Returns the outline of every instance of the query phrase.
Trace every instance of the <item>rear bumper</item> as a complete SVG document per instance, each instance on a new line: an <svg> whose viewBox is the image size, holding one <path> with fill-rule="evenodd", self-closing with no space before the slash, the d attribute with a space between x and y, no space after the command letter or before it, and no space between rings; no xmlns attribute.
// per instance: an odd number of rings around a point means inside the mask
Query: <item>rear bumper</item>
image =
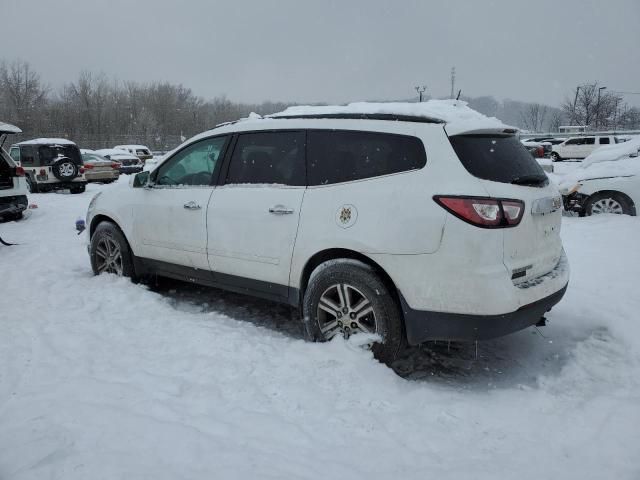
<svg viewBox="0 0 640 480"><path fill-rule="evenodd" d="M479 315L423 311L411 309L401 295L401 301L409 344L414 345L430 340L449 340L466 341L485 340L502 336L521 330L537 323L543 316L549 310L561 300L566 291L568 284L566 284L560 290L531 304L522 307L516 311L499 315Z"/></svg>
<svg viewBox="0 0 640 480"><path fill-rule="evenodd" d="M12 196L0 197L0 216L11 215L15 215L20 213L27 209L28 204L27 195L18 195L16 196Z"/></svg>
<svg viewBox="0 0 640 480"><path fill-rule="evenodd" d="M125 166L124 165L119 168L120 173L125 174L139 173L139 172L143 171L143 165L139 165Z"/></svg>
<svg viewBox="0 0 640 480"><path fill-rule="evenodd" d="M119 178L120 172L116 171L114 172L101 172L89 173L85 172L85 177L88 182L95 181L111 180L115 180Z"/></svg>

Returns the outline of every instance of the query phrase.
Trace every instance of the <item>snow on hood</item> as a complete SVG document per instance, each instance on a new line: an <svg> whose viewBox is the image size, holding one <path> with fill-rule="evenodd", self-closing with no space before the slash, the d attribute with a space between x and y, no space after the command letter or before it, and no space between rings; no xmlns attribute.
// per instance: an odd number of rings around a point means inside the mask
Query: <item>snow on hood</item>
<svg viewBox="0 0 640 480"><path fill-rule="evenodd" d="M0 134L15 134L20 133L23 131L21 129L13 125L7 123L1 122L0 123Z"/></svg>
<svg viewBox="0 0 640 480"><path fill-rule="evenodd" d="M640 154L640 136L637 136L625 142L601 147L600 147L593 151L582 163L581 168L586 168L593 164L603 162L620 160L634 155L637 156Z"/></svg>
<svg viewBox="0 0 640 480"><path fill-rule="evenodd" d="M564 193L568 191L578 183L585 181L604 178L625 177L640 175L640 157L628 157L610 161L601 161L588 166L575 169L559 179L558 186L561 192Z"/></svg>
<svg viewBox="0 0 640 480"><path fill-rule="evenodd" d="M421 117L446 123L446 129L449 136L465 132L501 129L516 129L505 124L495 117L488 117L470 108L466 101L456 100L430 100L422 103L396 102L377 103L369 102L358 102L340 106L292 106L281 112L269 115L269 117L303 116L337 114L390 114Z"/></svg>

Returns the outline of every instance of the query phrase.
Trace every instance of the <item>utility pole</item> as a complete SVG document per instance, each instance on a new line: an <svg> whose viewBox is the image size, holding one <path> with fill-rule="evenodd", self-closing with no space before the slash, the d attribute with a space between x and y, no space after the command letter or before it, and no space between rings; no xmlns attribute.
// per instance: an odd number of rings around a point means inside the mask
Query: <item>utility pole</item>
<svg viewBox="0 0 640 480"><path fill-rule="evenodd" d="M576 89L573 106L571 123L573 123L577 122L576 108L577 100L580 88L580 86L577 86Z"/></svg>
<svg viewBox="0 0 640 480"><path fill-rule="evenodd" d="M453 99L454 97L455 86L456 70L455 66L454 65L451 69L451 79L450 77L451 87L450 98Z"/></svg>
<svg viewBox="0 0 640 480"><path fill-rule="evenodd" d="M424 85L422 86L418 86L414 87L417 92L418 92L419 96L419 102L421 103L423 100L423 93L425 92L427 87Z"/></svg>
<svg viewBox="0 0 640 480"><path fill-rule="evenodd" d="M600 106L601 92L602 90L608 88L605 86L603 86L598 88L597 106L596 117L596 128L597 130L599 126L600 114Z"/></svg>

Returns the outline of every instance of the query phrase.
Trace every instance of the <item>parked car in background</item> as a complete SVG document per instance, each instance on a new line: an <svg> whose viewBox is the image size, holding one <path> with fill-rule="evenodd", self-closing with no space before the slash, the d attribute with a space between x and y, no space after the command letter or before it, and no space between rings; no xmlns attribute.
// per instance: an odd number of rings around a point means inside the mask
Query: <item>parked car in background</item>
<svg viewBox="0 0 640 480"><path fill-rule="evenodd" d="M536 324L564 295L570 274L560 235L562 201L557 189L515 136L515 130L493 119L468 120L481 116L459 102L443 100L414 104L357 104L345 107L297 107L270 118L253 118L225 125L196 136L169 154L153 171L137 174L130 188L99 193L89 204L86 222L90 239L89 256L94 274L106 272L135 278L162 275L289 303L300 310L308 339L319 341L361 333L378 334L371 348L378 359L392 362L405 342L416 345L430 339L477 340L504 335Z"/></svg>
<svg viewBox="0 0 640 480"><path fill-rule="evenodd" d="M127 174L138 173L142 171L144 167L144 162L135 155L130 153L127 151L119 149L101 149L95 151L95 153L110 160L120 164L120 172Z"/></svg>
<svg viewBox="0 0 640 480"><path fill-rule="evenodd" d="M112 148L117 149L125 150L134 155L135 155L142 160L144 165L147 160L153 159L153 155L148 147L141 145L119 145Z"/></svg>
<svg viewBox="0 0 640 480"><path fill-rule="evenodd" d="M581 166L563 177L559 185L563 198L565 210L576 212L581 216L605 213L635 215L640 204L640 137L623 143L600 148L584 160Z"/></svg>
<svg viewBox="0 0 640 480"><path fill-rule="evenodd" d="M521 141L524 146L530 151L535 158L539 158L550 157L552 149L552 145L550 142L542 141L535 141L532 139L527 139Z"/></svg>
<svg viewBox="0 0 640 480"><path fill-rule="evenodd" d="M551 158L555 161L560 161L566 159L583 159L590 155L594 150L602 146L617 144L621 142L617 137L610 135L603 136L595 135L591 136L582 136L570 138L561 143L552 146Z"/></svg>
<svg viewBox="0 0 640 480"><path fill-rule="evenodd" d="M4 221L9 220L16 220L21 218L28 205L26 179L24 169L16 164L15 162L3 148L4 143L8 135L22 133L19 128L6 123L0 122L0 220Z"/></svg>
<svg viewBox="0 0 640 480"><path fill-rule="evenodd" d="M74 194L84 192L87 182L84 176L84 169L80 150L74 142L65 139L47 138L39 138L18 143L11 146L10 153L11 158L24 169L28 186L30 193L46 192L55 190L68 189Z"/></svg>
<svg viewBox="0 0 640 480"><path fill-rule="evenodd" d="M91 150L81 149L82 158L85 170L85 177L88 182L94 182L111 183L119 178L120 172L121 164L115 161L103 157Z"/></svg>

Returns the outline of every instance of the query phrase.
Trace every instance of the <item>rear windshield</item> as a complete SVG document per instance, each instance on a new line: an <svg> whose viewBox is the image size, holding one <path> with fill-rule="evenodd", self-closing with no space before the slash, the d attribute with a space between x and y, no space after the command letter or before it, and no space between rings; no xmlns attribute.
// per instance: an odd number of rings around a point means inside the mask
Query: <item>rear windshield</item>
<svg viewBox="0 0 640 480"><path fill-rule="evenodd" d="M458 157L469 173L481 179L505 183L511 183L534 186L542 186L547 184L548 180L542 168L525 147L513 135L503 136L493 135L460 135L450 137L450 141Z"/></svg>
<svg viewBox="0 0 640 480"><path fill-rule="evenodd" d="M70 159L76 163L81 164L82 162L81 156L78 147L74 145L44 145L39 147L38 151L41 165L47 165L53 163L58 157L65 157Z"/></svg>

